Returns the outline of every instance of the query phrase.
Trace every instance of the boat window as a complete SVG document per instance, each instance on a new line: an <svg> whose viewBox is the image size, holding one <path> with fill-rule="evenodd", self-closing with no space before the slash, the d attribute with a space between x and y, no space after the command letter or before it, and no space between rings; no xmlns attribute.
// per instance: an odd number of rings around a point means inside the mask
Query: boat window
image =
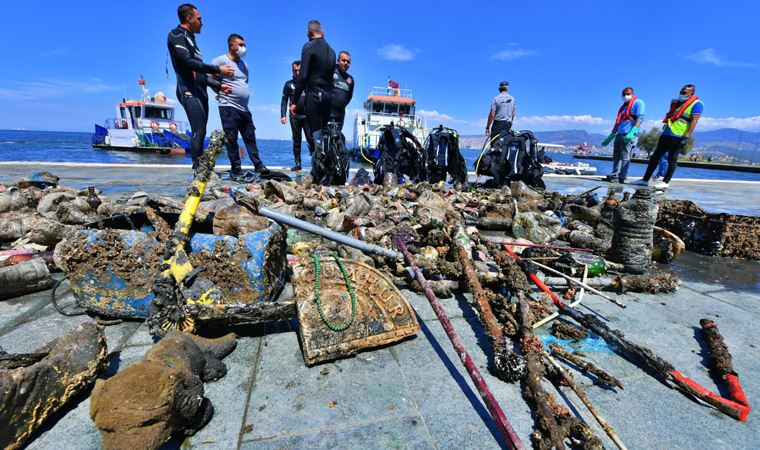
<svg viewBox="0 0 760 450"><path fill-rule="evenodd" d="M400 108L400 112L407 116L410 114L410 105L406 104L408 105L401 105Z"/></svg>
<svg viewBox="0 0 760 450"><path fill-rule="evenodd" d="M133 113L135 118L140 118L141 116L141 108L139 107L135 107L131 109L133 109Z"/></svg>
<svg viewBox="0 0 760 450"><path fill-rule="evenodd" d="M146 106L145 111L145 118L152 119L158 119L171 120L170 113L169 115L170 110L166 108L162 108Z"/></svg>
<svg viewBox="0 0 760 450"><path fill-rule="evenodd" d="M383 111L383 104L381 103L372 102L372 110L373 112L382 113Z"/></svg>
<svg viewBox="0 0 760 450"><path fill-rule="evenodd" d="M129 113L128 112L127 107L122 107L121 106L120 111L121 118L126 118L130 117Z"/></svg>
<svg viewBox="0 0 760 450"><path fill-rule="evenodd" d="M398 106L400 105L391 103L385 105L385 113L390 114L398 114L399 110Z"/></svg>

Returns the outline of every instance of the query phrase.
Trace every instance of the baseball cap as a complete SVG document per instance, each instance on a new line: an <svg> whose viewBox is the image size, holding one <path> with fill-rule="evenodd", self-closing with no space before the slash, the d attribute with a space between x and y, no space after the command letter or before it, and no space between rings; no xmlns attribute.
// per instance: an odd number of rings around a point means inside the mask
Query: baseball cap
<svg viewBox="0 0 760 450"><path fill-rule="evenodd" d="M500 88L509 87L509 83L506 81L501 81L499 87Z"/></svg>

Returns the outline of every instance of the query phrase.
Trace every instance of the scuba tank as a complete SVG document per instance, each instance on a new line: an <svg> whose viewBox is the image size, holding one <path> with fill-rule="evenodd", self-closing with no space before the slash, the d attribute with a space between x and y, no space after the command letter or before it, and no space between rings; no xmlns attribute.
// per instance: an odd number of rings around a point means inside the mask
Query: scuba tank
<svg viewBox="0 0 760 450"><path fill-rule="evenodd" d="M643 274L651 262L653 242L653 230L657 218L658 206L653 200L649 189L638 189L629 200L614 210L614 236L608 254L610 260L623 264L625 272Z"/></svg>

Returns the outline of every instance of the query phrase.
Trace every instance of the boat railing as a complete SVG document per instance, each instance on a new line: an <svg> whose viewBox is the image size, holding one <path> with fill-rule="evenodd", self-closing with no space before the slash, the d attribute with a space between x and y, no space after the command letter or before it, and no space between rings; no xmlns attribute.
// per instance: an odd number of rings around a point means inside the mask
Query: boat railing
<svg viewBox="0 0 760 450"><path fill-rule="evenodd" d="M372 87L370 95L385 96L392 96L412 99L412 89L397 88L393 88L389 86L383 87Z"/></svg>
<svg viewBox="0 0 760 450"><path fill-rule="evenodd" d="M141 120L137 127L136 127L134 123L129 123L130 119L114 118L105 119L105 129L143 129L149 127L151 122L155 122L159 124L159 128L153 130L157 132L164 130L172 132L176 134L184 134L191 130L191 129L188 123L183 121L171 121L151 119L146 118Z"/></svg>

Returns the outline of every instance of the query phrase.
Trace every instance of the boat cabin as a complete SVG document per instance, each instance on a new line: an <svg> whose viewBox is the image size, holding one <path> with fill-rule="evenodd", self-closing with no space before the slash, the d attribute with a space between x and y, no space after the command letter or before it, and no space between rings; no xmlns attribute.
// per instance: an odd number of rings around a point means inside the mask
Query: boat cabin
<svg viewBox="0 0 760 450"><path fill-rule="evenodd" d="M364 104L364 108L367 115L367 122L374 124L387 124L392 121L401 125L406 121L408 123L414 123L415 115L415 102L411 95L411 90L394 88L380 88L374 87Z"/></svg>

